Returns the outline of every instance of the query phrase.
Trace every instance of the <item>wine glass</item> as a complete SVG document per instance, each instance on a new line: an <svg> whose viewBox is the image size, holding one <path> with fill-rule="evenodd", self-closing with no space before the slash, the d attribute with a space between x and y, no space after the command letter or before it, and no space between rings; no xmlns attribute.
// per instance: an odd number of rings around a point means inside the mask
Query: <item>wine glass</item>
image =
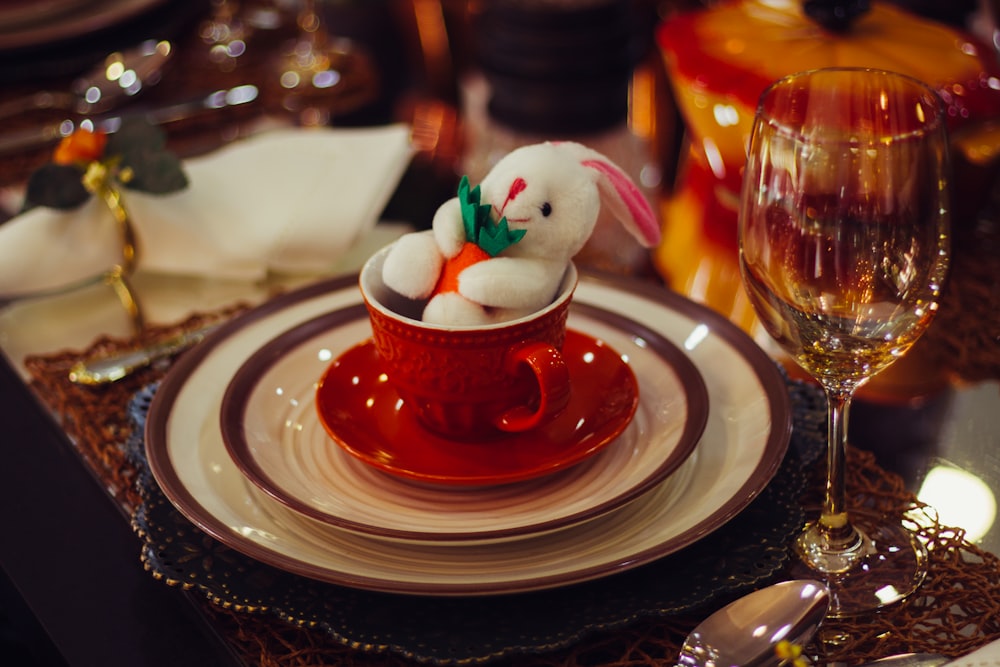
<svg viewBox="0 0 1000 667"><path fill-rule="evenodd" d="M378 82L377 72L373 59L362 47L348 39L330 34L316 0L301 0L297 14L297 35L279 55L273 65L275 70L268 87L270 94L276 98L284 110L293 114L302 126L320 126L328 124L332 116L353 111L372 101L377 96Z"/></svg>
<svg viewBox="0 0 1000 667"><path fill-rule="evenodd" d="M920 81L893 72L833 67L795 74L774 83L760 97L753 127L741 194L739 225L741 275L751 302L764 328L793 359L822 385L828 401L828 466L825 499L818 516L797 539L795 573L826 581L831 586L831 617L851 616L890 605L917 590L926 573L926 549L901 522L847 506L845 485L848 412L855 390L906 352L931 323L949 266L948 150L943 106L935 92Z"/></svg>

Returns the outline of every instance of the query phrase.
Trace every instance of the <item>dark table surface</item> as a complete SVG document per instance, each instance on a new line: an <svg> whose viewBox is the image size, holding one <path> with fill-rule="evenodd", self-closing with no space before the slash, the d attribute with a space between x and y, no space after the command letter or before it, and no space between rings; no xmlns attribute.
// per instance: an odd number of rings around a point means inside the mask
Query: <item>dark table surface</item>
<svg viewBox="0 0 1000 667"><path fill-rule="evenodd" d="M5 432L3 450L4 465L0 466L0 519L5 535L0 542L0 607L6 611L19 643L30 648L38 665L217 665L238 664L225 645L215 637L182 590L166 587L149 576L136 556L136 538L128 521L72 447L61 428L27 391L15 370L4 360L0 365L0 424Z"/></svg>

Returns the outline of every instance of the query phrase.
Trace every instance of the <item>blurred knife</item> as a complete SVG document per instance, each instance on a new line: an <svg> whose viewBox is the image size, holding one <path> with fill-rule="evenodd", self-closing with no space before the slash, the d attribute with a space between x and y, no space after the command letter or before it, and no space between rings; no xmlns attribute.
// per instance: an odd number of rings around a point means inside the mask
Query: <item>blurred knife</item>
<svg viewBox="0 0 1000 667"><path fill-rule="evenodd" d="M40 147L59 140L73 132L78 127L88 127L110 133L117 131L124 119L140 116L145 117L150 123L160 125L187 119L205 112L243 105L255 101L259 95L257 86L246 84L227 89L217 91L184 101L155 108L131 111L127 113L89 118L78 122L68 119L57 123L0 134L0 155Z"/></svg>

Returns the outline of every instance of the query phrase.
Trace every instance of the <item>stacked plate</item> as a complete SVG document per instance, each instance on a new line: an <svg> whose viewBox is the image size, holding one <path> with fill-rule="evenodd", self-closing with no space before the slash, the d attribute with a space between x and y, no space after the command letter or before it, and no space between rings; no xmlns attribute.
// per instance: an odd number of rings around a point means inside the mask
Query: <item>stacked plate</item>
<svg viewBox="0 0 1000 667"><path fill-rule="evenodd" d="M774 363L741 331L713 312L655 286L583 275L573 299L567 346L574 396L568 416L542 436L516 436L494 443L453 443L425 433L400 404L392 411L365 410L381 369L367 341L372 331L354 277L329 281L278 298L232 322L181 358L160 386L147 418L146 447L152 473L170 501L195 524L228 546L283 570L329 582L378 591L432 595L477 595L542 589L595 579L636 567L692 544L736 516L768 483L782 460L790 437L791 419L785 384ZM632 386L639 401L608 408L603 398L612 389L627 391ZM317 399L317 383L335 360L349 360L346 372L328 377Z"/></svg>

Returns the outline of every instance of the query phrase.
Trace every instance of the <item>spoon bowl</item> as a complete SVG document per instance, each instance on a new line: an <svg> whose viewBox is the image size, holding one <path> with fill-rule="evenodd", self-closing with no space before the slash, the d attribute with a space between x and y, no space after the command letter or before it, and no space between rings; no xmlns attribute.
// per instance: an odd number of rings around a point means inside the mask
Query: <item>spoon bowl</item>
<svg viewBox="0 0 1000 667"><path fill-rule="evenodd" d="M760 666L777 664L780 660L776 655L774 647L779 641L786 640L794 644L805 645L811 639L828 611L830 596L827 585L815 580L791 580L772 585L753 592L732 602L703 620L687 637L682 647L677 663L678 667L701 667Z"/></svg>
<svg viewBox="0 0 1000 667"><path fill-rule="evenodd" d="M128 49L110 54L97 65L73 81L69 91L45 91L8 101L0 104L0 119L45 109L59 109L83 115L108 110L123 100L133 97L147 87L154 85L159 81L164 68L173 55L173 48L170 42L163 40L146 40Z"/></svg>

